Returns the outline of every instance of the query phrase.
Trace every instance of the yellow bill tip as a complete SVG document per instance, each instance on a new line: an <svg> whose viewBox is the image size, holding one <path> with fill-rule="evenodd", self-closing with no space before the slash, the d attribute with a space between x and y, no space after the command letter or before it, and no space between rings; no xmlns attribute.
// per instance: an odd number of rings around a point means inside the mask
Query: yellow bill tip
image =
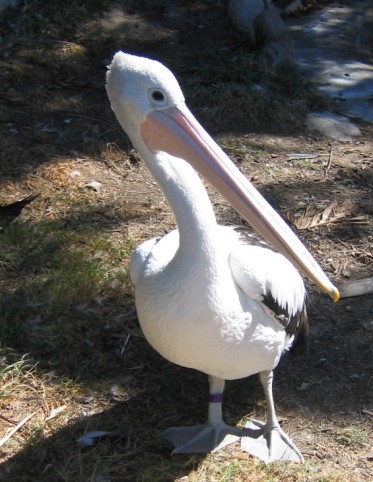
<svg viewBox="0 0 373 482"><path fill-rule="evenodd" d="M333 289L329 291L329 295L333 300L335 303L338 302L338 301L340 297L339 290L334 286L333 285Z"/></svg>

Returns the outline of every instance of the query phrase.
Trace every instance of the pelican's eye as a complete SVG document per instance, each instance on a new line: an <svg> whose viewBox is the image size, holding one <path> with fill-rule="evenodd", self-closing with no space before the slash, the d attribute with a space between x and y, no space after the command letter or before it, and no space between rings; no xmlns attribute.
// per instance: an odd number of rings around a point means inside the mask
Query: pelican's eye
<svg viewBox="0 0 373 482"><path fill-rule="evenodd" d="M152 104L159 107L164 107L167 103L167 98L165 94L162 90L156 88L154 89L149 89L148 96L149 99Z"/></svg>

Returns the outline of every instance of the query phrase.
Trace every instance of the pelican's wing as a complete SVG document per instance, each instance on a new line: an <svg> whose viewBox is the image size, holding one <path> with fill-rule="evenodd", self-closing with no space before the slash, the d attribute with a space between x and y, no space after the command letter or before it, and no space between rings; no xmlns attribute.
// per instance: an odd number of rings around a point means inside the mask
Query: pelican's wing
<svg viewBox="0 0 373 482"><path fill-rule="evenodd" d="M298 272L290 262L280 254L259 245L252 245L249 238L245 240L241 238L231 251L229 261L233 277L240 289L249 297L261 302L263 307L271 317L284 327L289 337L298 338L298 346L306 342L308 331L308 325L305 304L306 293L303 281Z"/></svg>
<svg viewBox="0 0 373 482"><path fill-rule="evenodd" d="M179 236L177 230L174 230L162 237L153 238L144 242L137 247L131 257L130 266L130 275L132 283L136 287L138 280L141 275L145 275L150 272L155 272L161 269L169 263L174 256L179 246Z"/></svg>

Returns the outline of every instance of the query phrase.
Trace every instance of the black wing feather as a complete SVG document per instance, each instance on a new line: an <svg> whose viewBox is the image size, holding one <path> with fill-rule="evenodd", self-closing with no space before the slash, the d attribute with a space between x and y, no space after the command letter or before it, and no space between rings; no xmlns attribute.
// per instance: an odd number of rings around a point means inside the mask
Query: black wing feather
<svg viewBox="0 0 373 482"><path fill-rule="evenodd" d="M308 352L308 345L309 325L305 303L301 310L294 315L290 315L288 309L280 306L277 300L273 296L269 291L261 302L271 311L278 322L284 327L286 332L289 337L294 336L294 341L290 350L294 355L300 355ZM270 248L267 242L256 233L251 231L245 226L234 226L235 231L239 232L241 241L244 243L265 248Z"/></svg>
<svg viewBox="0 0 373 482"><path fill-rule="evenodd" d="M294 341L290 350L293 354L300 355L308 352L308 342L309 326L306 308L305 304L302 309L294 315L290 315L289 311L285 308L280 306L278 302L277 302L269 291L261 302L270 309L274 315L276 319L284 328L289 337L294 336Z"/></svg>

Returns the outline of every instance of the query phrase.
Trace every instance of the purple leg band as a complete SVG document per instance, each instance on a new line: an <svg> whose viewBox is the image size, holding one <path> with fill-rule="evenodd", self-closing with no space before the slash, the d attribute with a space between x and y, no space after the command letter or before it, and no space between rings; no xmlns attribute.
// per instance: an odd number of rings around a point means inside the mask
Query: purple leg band
<svg viewBox="0 0 373 482"><path fill-rule="evenodd" d="M222 403L223 401L223 394L209 394L209 398L208 399L209 403Z"/></svg>

